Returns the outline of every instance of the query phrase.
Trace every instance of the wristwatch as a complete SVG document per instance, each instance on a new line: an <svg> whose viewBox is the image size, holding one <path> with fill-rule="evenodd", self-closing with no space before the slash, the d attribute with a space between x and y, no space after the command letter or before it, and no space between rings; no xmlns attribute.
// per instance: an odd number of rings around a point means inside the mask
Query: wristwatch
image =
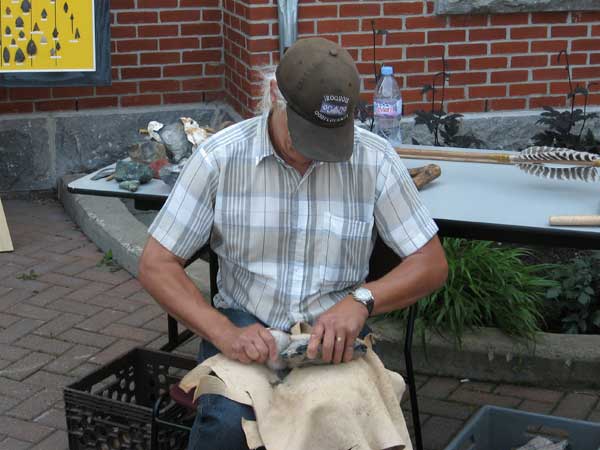
<svg viewBox="0 0 600 450"><path fill-rule="evenodd" d="M368 316L370 317L373 310L374 304L374 298L372 292L368 289L364 287L359 287L351 293L352 297L358 302L362 304L367 308L368 312Z"/></svg>

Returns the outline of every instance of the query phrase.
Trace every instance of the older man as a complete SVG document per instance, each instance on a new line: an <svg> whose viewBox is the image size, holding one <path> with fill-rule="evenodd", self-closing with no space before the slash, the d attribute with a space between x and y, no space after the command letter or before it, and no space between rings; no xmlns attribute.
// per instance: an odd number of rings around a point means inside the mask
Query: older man
<svg viewBox="0 0 600 450"><path fill-rule="evenodd" d="M367 131L354 127L353 112L359 97L360 77L349 53L328 40L313 38L299 41L285 53L268 92L273 105L263 115L231 126L210 139L192 156L168 200L149 230L150 236L142 257L139 270L141 283L167 311L203 338L200 360L220 352L243 363L260 362L276 358L275 342L265 326L286 330L299 320L314 324L308 354L314 358L321 346L323 361L338 363L352 359L352 344L370 316L404 308L443 285L448 272L444 252L436 235L437 227L420 201L412 180L397 154L386 141ZM195 450L234 450L246 448L240 417L252 418L252 410L220 396L202 396L188 448ZM218 295L212 308L183 270L184 262L210 239L210 245L219 257ZM368 263L377 233L404 261L382 278L367 284Z"/></svg>

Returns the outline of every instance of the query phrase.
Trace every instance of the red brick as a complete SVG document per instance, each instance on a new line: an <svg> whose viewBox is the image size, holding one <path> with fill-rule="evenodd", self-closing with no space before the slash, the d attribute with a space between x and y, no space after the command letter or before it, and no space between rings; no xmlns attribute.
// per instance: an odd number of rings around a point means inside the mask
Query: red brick
<svg viewBox="0 0 600 450"><path fill-rule="evenodd" d="M179 91L180 85L179 80L167 79L160 79L162 80L141 81L139 85L141 93L150 92L162 92Z"/></svg>
<svg viewBox="0 0 600 450"><path fill-rule="evenodd" d="M137 36L136 31L136 26L111 26L110 31L111 35L111 39L130 38Z"/></svg>
<svg viewBox="0 0 600 450"><path fill-rule="evenodd" d="M51 101L35 102L35 111L48 111L71 110L76 110L76 100L55 100Z"/></svg>
<svg viewBox="0 0 600 450"><path fill-rule="evenodd" d="M489 41L493 40L506 39L506 29L502 28L485 28L483 29L475 29L469 30L469 41Z"/></svg>
<svg viewBox="0 0 600 450"><path fill-rule="evenodd" d="M572 41L572 45L571 50L575 52L576 51L596 51L600 50L600 39L584 39L580 40L576 40Z"/></svg>
<svg viewBox="0 0 600 450"><path fill-rule="evenodd" d="M137 93L138 83L134 82L113 82L111 86L96 86L96 95L116 95Z"/></svg>
<svg viewBox="0 0 600 450"><path fill-rule="evenodd" d="M347 20L349 19L341 20L322 20L317 21L317 33L328 33L347 32L358 31L359 27L359 20Z"/></svg>
<svg viewBox="0 0 600 450"><path fill-rule="evenodd" d="M375 25L376 29L382 29L390 31L399 30L404 28L402 18L386 18L384 19L377 19ZM372 19L362 19L361 30L364 31L372 31Z"/></svg>
<svg viewBox="0 0 600 450"><path fill-rule="evenodd" d="M202 75L203 68L203 64L182 64L180 65L172 65L163 67L163 76L168 77L198 76Z"/></svg>
<svg viewBox="0 0 600 450"><path fill-rule="evenodd" d="M556 82L550 83L550 94L565 94L565 95L570 91L570 87L568 81L563 81L561 82ZM563 74L565 73L564 71Z"/></svg>
<svg viewBox="0 0 600 450"><path fill-rule="evenodd" d="M491 99L488 104L490 110L494 111L501 110L521 110L525 108L526 104L526 99L517 99L509 98L507 99Z"/></svg>
<svg viewBox="0 0 600 450"><path fill-rule="evenodd" d="M568 16L568 12L534 12L531 16L531 21L533 24L544 23L544 24L549 23L566 23Z"/></svg>
<svg viewBox="0 0 600 450"><path fill-rule="evenodd" d="M533 70L532 77L534 81L551 80L558 80L563 79L566 75L566 71L561 68L554 68L552 69L541 69Z"/></svg>
<svg viewBox="0 0 600 450"><path fill-rule="evenodd" d="M592 28L592 36L600 36L600 25L594 25Z"/></svg>
<svg viewBox="0 0 600 450"><path fill-rule="evenodd" d="M4 114L19 113L28 113L33 112L33 104L29 102L9 102L7 103L0 103L0 113Z"/></svg>
<svg viewBox="0 0 600 450"><path fill-rule="evenodd" d="M424 102L420 103L416 103L404 104L404 114L406 115L410 115L419 110L427 110L431 106L427 103Z"/></svg>
<svg viewBox="0 0 600 450"><path fill-rule="evenodd" d="M242 26L240 31L247 35L252 36L263 36L269 34L270 25L267 23L254 23L242 22Z"/></svg>
<svg viewBox="0 0 600 450"><path fill-rule="evenodd" d="M222 64L209 63L204 66L204 74L207 75L222 75L224 72L224 65Z"/></svg>
<svg viewBox="0 0 600 450"><path fill-rule="evenodd" d="M449 45L449 56L457 56L480 55L487 55L487 44L458 44L454 45Z"/></svg>
<svg viewBox="0 0 600 450"><path fill-rule="evenodd" d="M131 40L121 40L117 41L117 49L119 53L125 53L146 50L157 50L157 40L153 39L135 39Z"/></svg>
<svg viewBox="0 0 600 450"><path fill-rule="evenodd" d="M384 16L396 15L423 14L423 2L393 2L389 3L384 3Z"/></svg>
<svg viewBox="0 0 600 450"><path fill-rule="evenodd" d="M111 55L111 63L112 67L133 66L138 66L138 53L131 53L129 54L115 54Z"/></svg>
<svg viewBox="0 0 600 450"><path fill-rule="evenodd" d="M459 85L478 84L483 84L487 82L487 72L464 72L462 73L452 73L449 82L451 86Z"/></svg>
<svg viewBox="0 0 600 450"><path fill-rule="evenodd" d="M340 17L346 17L350 16L355 17L378 16L380 15L381 7L380 3L361 3L359 4L344 4L340 5Z"/></svg>
<svg viewBox="0 0 600 450"><path fill-rule="evenodd" d="M203 9L202 12L202 19L203 21L212 22L220 22L222 19L222 11L218 9Z"/></svg>
<svg viewBox="0 0 600 450"><path fill-rule="evenodd" d="M465 98L465 87L446 87L444 90L444 96L446 100L461 100ZM442 90L442 86L436 85L436 103L440 99ZM430 90L426 95L427 100L430 101L432 100L432 93ZM439 78L436 80L438 81L441 79Z"/></svg>
<svg viewBox="0 0 600 450"><path fill-rule="evenodd" d="M436 57L440 57L444 54L445 48L441 45L429 45L425 46L409 46L407 49L407 58L413 58Z"/></svg>
<svg viewBox="0 0 600 450"><path fill-rule="evenodd" d="M128 12L118 13L117 16L118 23L122 24L139 23L158 23L158 14L155 12L146 11L144 12Z"/></svg>
<svg viewBox="0 0 600 450"><path fill-rule="evenodd" d="M468 27L483 26L487 26L488 22L488 15L459 15L457 16L450 16L450 27Z"/></svg>
<svg viewBox="0 0 600 450"><path fill-rule="evenodd" d="M406 84L407 87L421 87L427 84L431 84L433 79L433 75L413 75L407 77Z"/></svg>
<svg viewBox="0 0 600 450"><path fill-rule="evenodd" d="M588 26L580 25L578 26L553 26L551 29L551 35L554 39L554 37L580 37L587 36L588 30Z"/></svg>
<svg viewBox="0 0 600 450"><path fill-rule="evenodd" d="M203 77L190 80L184 80L182 83L182 91L208 90L222 89L222 79L219 77Z"/></svg>
<svg viewBox="0 0 600 450"><path fill-rule="evenodd" d="M559 52L564 49L568 48L568 42L563 40L551 39L553 40L535 41L531 41L531 52L534 53L542 52L555 53Z"/></svg>
<svg viewBox="0 0 600 450"><path fill-rule="evenodd" d="M35 88L13 88L9 91L11 100L37 100L51 97L51 92L50 88Z"/></svg>
<svg viewBox="0 0 600 450"><path fill-rule="evenodd" d="M529 55L527 56L513 56L511 59L511 67L517 68L526 67L539 67L548 65L548 55Z"/></svg>
<svg viewBox="0 0 600 450"><path fill-rule="evenodd" d="M403 53L403 47L384 47L376 49L376 55L378 60L389 61L398 60L402 59ZM366 48L361 50L361 61L373 61L373 48Z"/></svg>
<svg viewBox="0 0 600 450"><path fill-rule="evenodd" d="M142 53L140 56L141 60L140 65L157 65L178 63L182 62L180 60L181 57L179 52L152 52L150 53Z"/></svg>
<svg viewBox="0 0 600 450"><path fill-rule="evenodd" d="M466 38L466 32L463 30L445 30L439 31L428 31L427 35L428 43L449 42L464 42Z"/></svg>
<svg viewBox="0 0 600 450"><path fill-rule="evenodd" d="M220 61L222 54L222 50L198 50L194 51L187 51L183 52L183 62L186 63L195 62L199 62Z"/></svg>
<svg viewBox="0 0 600 450"><path fill-rule="evenodd" d="M299 5L298 16L301 19L315 18L317 19L326 18L337 17L337 12L338 8L337 5Z"/></svg>
<svg viewBox="0 0 600 450"><path fill-rule="evenodd" d="M540 108L544 106L550 106L557 107L564 106L565 103L564 96L556 97L547 96L545 97L530 98L529 102L530 104L530 108Z"/></svg>
<svg viewBox="0 0 600 450"><path fill-rule="evenodd" d="M491 83L503 83L520 82L527 81L529 75L527 70L510 70L506 71L495 71L491 73Z"/></svg>
<svg viewBox="0 0 600 450"><path fill-rule="evenodd" d="M187 37L185 38L166 38L160 39L160 50L170 50L194 48L199 48L199 39L194 37Z"/></svg>
<svg viewBox="0 0 600 450"><path fill-rule="evenodd" d="M445 71L462 71L466 70L466 59L452 58L445 60L446 64ZM436 73L444 70L442 60L438 58L434 59L429 59L427 62L428 67L427 71Z"/></svg>
<svg viewBox="0 0 600 450"><path fill-rule="evenodd" d="M223 44L223 38L221 37L202 37L201 40L201 48L206 49L213 48L217 48L221 50L222 50Z"/></svg>
<svg viewBox="0 0 600 450"><path fill-rule="evenodd" d="M572 19L573 23L592 22L600 22L600 12L593 12L589 11L591 12L573 12L572 15Z"/></svg>
<svg viewBox="0 0 600 450"><path fill-rule="evenodd" d="M571 65L586 65L588 60L588 53L569 53L569 61ZM565 57L563 54L559 62L558 55L550 55L550 65L559 66L564 66L566 61Z"/></svg>
<svg viewBox="0 0 600 450"><path fill-rule="evenodd" d="M279 43L278 39L268 38L270 39L249 39L247 43L247 47L248 51L252 52L256 52L273 51L279 49Z"/></svg>
<svg viewBox="0 0 600 450"><path fill-rule="evenodd" d="M78 105L79 109L105 108L114 107L118 106L118 97L96 97L92 98L87 98L78 100Z"/></svg>
<svg viewBox="0 0 600 450"><path fill-rule="evenodd" d="M406 17L406 29L426 29L431 28L435 29L440 28L445 28L446 24L446 16L421 16L417 17Z"/></svg>
<svg viewBox="0 0 600 450"><path fill-rule="evenodd" d="M134 9L135 5L134 0L111 0L111 10L126 9Z"/></svg>
<svg viewBox="0 0 600 450"><path fill-rule="evenodd" d="M181 36L201 36L203 37L209 35L221 35L221 25L218 23L199 23L197 24L181 24Z"/></svg>
<svg viewBox="0 0 600 450"><path fill-rule="evenodd" d="M394 69L394 73L399 73L397 74L406 73L420 73L424 71L424 65L425 67L424 61L412 60L414 61L397 61L390 64Z"/></svg>
<svg viewBox="0 0 600 450"><path fill-rule="evenodd" d="M524 84L511 84L509 87L509 96L526 96L536 94L547 94L548 85L545 83L526 83Z"/></svg>
<svg viewBox="0 0 600 450"><path fill-rule="evenodd" d="M143 25L138 27L138 33L139 37L151 37L174 36L178 36L179 32L179 28L178 25Z"/></svg>
<svg viewBox="0 0 600 450"><path fill-rule="evenodd" d="M192 22L200 20L200 10L182 10L178 10L170 11L160 11L160 19L162 23L169 22L174 22L178 23L183 22Z"/></svg>
<svg viewBox="0 0 600 450"><path fill-rule="evenodd" d="M425 44L425 32L393 32L388 35L386 41L387 45L412 44Z"/></svg>
<svg viewBox="0 0 600 450"><path fill-rule="evenodd" d="M529 13L512 13L510 14L500 14L491 16L491 25L494 26L503 25L507 26L514 25L523 25L529 23Z"/></svg>
<svg viewBox="0 0 600 450"><path fill-rule="evenodd" d="M140 78L138 79L151 78L161 78L161 67L139 67L137 68L125 68L121 69L121 77L124 79L133 79Z"/></svg>
<svg viewBox="0 0 600 450"><path fill-rule="evenodd" d="M471 112L481 112L484 110L485 102L482 100L473 100L469 101L448 102L448 110L456 113Z"/></svg>
<svg viewBox="0 0 600 450"><path fill-rule="evenodd" d="M469 98L483 98L502 97L506 97L506 86L496 86L492 85L490 86L477 86L469 87Z"/></svg>
<svg viewBox="0 0 600 450"><path fill-rule="evenodd" d="M593 64L600 64L600 53L596 53L598 54L591 54L590 57L590 63Z"/></svg>
<svg viewBox="0 0 600 450"><path fill-rule="evenodd" d="M504 57L496 57L494 58L473 58L469 60L469 66L470 70L496 69L499 68L506 68L508 63L508 59Z"/></svg>
<svg viewBox="0 0 600 450"><path fill-rule="evenodd" d="M503 42L499 43L491 43L491 54L509 54L528 53L528 48L529 46L527 42Z"/></svg>
<svg viewBox="0 0 600 450"><path fill-rule="evenodd" d="M277 6L269 6L267 7L254 7L248 8L248 12L247 16L248 20L276 20L278 17Z"/></svg>
<svg viewBox="0 0 600 450"><path fill-rule="evenodd" d="M52 98L72 97L70 98L77 97L86 97L94 95L94 87L56 87L52 89Z"/></svg>
<svg viewBox="0 0 600 450"><path fill-rule="evenodd" d="M310 35L315 34L315 22L311 20L309 21L299 21L298 24L298 34L301 35Z"/></svg>
<svg viewBox="0 0 600 450"><path fill-rule="evenodd" d="M572 69L572 75L574 79L600 79L600 66L590 66L588 67L577 67Z"/></svg>
<svg viewBox="0 0 600 450"><path fill-rule="evenodd" d="M138 5L137 3L138 8L175 8L179 5L177 0L138 0Z"/></svg>
<svg viewBox="0 0 600 450"><path fill-rule="evenodd" d="M161 104L161 94L146 94L148 95L127 96L121 97L120 102L123 107L137 106L141 106L156 105Z"/></svg>
<svg viewBox="0 0 600 450"><path fill-rule="evenodd" d="M519 27L517 28L511 28L510 33L510 39L525 39L544 38L548 37L548 27Z"/></svg>

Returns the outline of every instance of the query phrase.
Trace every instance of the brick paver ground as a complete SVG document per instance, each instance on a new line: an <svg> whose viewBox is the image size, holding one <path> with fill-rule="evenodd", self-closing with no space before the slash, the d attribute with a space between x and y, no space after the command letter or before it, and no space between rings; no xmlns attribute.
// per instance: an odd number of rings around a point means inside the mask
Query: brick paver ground
<svg viewBox="0 0 600 450"><path fill-rule="evenodd" d="M143 345L155 348L166 342L166 321L161 310L135 280L124 270L101 264L103 255L68 218L60 204L53 200L4 200L4 205L15 249L12 253L0 253L0 450L35 449L61 450L68 448L62 394L64 386L133 347ZM425 446L427 450L442 449L473 413L483 404L492 404L600 422L600 391L563 391L471 381L465 382L450 378L419 376L418 382ZM192 352L194 343L184 347Z"/></svg>

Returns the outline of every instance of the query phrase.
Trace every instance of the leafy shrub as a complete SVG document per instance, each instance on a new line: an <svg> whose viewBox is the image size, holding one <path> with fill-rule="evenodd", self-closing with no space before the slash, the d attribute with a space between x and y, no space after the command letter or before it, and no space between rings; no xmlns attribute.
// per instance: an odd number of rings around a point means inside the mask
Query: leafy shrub
<svg viewBox="0 0 600 450"><path fill-rule="evenodd" d="M575 257L567 264L556 267L552 274L554 279L558 281L558 285L547 290L546 297L549 301L550 311L555 310L553 315L560 323L560 330L568 334L589 333L600 333L600 297L599 293L600 281L600 253L595 252L590 255Z"/></svg>
<svg viewBox="0 0 600 450"><path fill-rule="evenodd" d="M549 264L527 264L521 259L530 253L524 249L503 247L488 241L479 241L446 238L443 243L449 266L448 278L445 287L418 301L417 332L428 330L447 333L454 337L459 346L465 332L475 327L486 326L497 327L508 335L530 338L539 330L543 320L541 312L545 294L548 289L557 286L557 282L547 279L542 275L556 266ZM404 309L390 314L393 318L406 320L408 310Z"/></svg>

